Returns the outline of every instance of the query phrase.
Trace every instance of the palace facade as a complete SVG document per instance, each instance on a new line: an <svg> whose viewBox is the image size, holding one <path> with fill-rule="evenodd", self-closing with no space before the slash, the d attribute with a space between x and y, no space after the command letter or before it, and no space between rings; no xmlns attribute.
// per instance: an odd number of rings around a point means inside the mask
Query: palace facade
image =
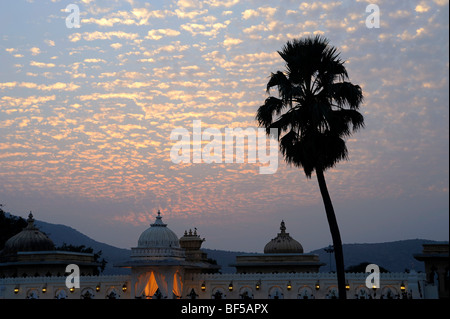
<svg viewBox="0 0 450 319"><path fill-rule="evenodd" d="M99 265L94 262L93 254L61 252L54 250L54 246L50 239L34 227L33 218L30 213L27 227L20 233L8 240L0 254L0 299L22 299L29 298L52 299L77 299L81 298L98 299L144 299L317 299L332 299L338 297L336 273L319 272L319 268L323 265L316 254L304 254L302 245L287 233L285 222L281 222L280 233L266 244L263 254L252 254L237 256L235 264L236 273L220 273L220 267L211 261L201 249L203 239L197 234L197 230L186 232L180 239L163 221L159 210L155 220L140 236L136 247L131 248L131 257L114 266L130 269L130 275L94 275L94 269ZM411 272L407 273L380 273L380 287L366 284L368 273L346 273L346 291L348 299L399 299L404 298L423 299L438 298L438 286L430 281L426 273ZM74 264L80 267L79 287L75 287L75 281L70 281L65 269L68 264Z"/></svg>

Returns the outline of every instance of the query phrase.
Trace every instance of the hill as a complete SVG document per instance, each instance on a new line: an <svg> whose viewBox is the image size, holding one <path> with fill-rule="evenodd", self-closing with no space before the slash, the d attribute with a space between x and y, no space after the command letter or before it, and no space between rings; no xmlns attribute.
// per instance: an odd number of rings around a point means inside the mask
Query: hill
<svg viewBox="0 0 450 319"><path fill-rule="evenodd" d="M365 262L373 263L386 269L391 272L403 272L406 270L414 270L418 272L424 272L424 263L414 259L413 255L422 252L422 245L426 243L438 243L437 241L422 239L411 239L391 242L377 243L365 243L343 244L345 268ZM249 253L218 250L214 250L204 249L210 258L214 258L222 267L222 273L235 272L235 268L227 265L234 263L237 255ZM320 261L327 264L319 269L322 272L336 271L334 256L327 253L324 249L329 247L326 247L309 252L319 255Z"/></svg>
<svg viewBox="0 0 450 319"><path fill-rule="evenodd" d="M53 224L36 220L35 223L38 228L50 237L56 246L61 246L63 243L70 244L77 246L84 245L87 247L92 247L95 252L102 251L101 258L104 258L107 262L103 274L107 275L114 274L126 274L130 272L128 269L124 269L113 267L113 264L115 264L129 258L132 250L119 248L94 240L71 227L59 224Z"/></svg>
<svg viewBox="0 0 450 319"><path fill-rule="evenodd" d="M424 271L424 264L414 259L413 254L422 252L422 244L427 243L437 243L436 241L421 239L411 239L398 241L379 243L365 243L343 244L345 268L365 262L374 263L392 272L402 272L406 269L413 269L417 271ZM93 248L95 252L102 250L102 256L108 262L103 273L106 274L124 274L129 273L129 269L122 269L114 267L112 265L129 258L132 250L119 248L103 243L97 241L68 226L57 224L53 224L36 220L36 225L52 239L56 246L60 246L64 243L78 246L83 245ZM226 273L230 273L235 272L235 268L228 265L235 262L236 256L242 254L249 254L246 252L241 252L210 249L202 249L207 253L209 258L217 259L218 264L222 267L221 272ZM330 271L330 254L325 252L324 248L309 252L319 255L321 261L327 265L321 267L321 272L326 272ZM331 255L331 270L335 270L334 255Z"/></svg>
<svg viewBox="0 0 450 319"><path fill-rule="evenodd" d="M234 273L237 269L228 265L235 263L237 254L238 255L247 254L251 254L247 252L229 251L210 249L202 249L203 251L207 253L209 258L215 259L220 266L221 266L221 270L219 270L223 273Z"/></svg>
<svg viewBox="0 0 450 319"><path fill-rule="evenodd" d="M423 248L422 245L426 243L439 243L436 241L421 239L410 239L391 242L377 243L366 243L344 244L343 247L345 268L365 262L373 263L385 268L391 272L404 272L405 269L419 271L425 271L423 262L417 261L412 254L421 253ZM321 267L321 272L326 272L330 271L330 254L325 252L324 248L312 251L310 253L318 254L321 261L328 265ZM334 271L336 270L334 259L334 254L331 257L331 270Z"/></svg>

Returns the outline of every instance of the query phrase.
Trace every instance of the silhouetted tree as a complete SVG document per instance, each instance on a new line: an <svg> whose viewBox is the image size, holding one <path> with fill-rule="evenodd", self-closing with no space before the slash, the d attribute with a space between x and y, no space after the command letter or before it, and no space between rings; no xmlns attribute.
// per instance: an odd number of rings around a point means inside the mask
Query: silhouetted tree
<svg viewBox="0 0 450 319"><path fill-rule="evenodd" d="M365 273L367 265L368 265L373 263L367 262L362 262L362 263L355 265L350 266L346 268L346 272L359 273ZM381 266L379 266L380 273L388 273L389 271L383 267Z"/></svg>
<svg viewBox="0 0 450 319"><path fill-rule="evenodd" d="M302 168L309 179L315 170L326 213L335 250L336 268L338 283L339 298L346 299L343 253L341 238L332 202L327 187L324 175L324 171L335 166L340 161L347 158L348 152L344 139L360 128L364 127L364 117L357 111L364 98L360 87L347 81L348 76L344 63L340 58L336 48L330 45L326 38L318 36L301 39L295 39L286 43L278 53L285 62L285 72L279 71L271 74L267 87L267 93L275 86L278 90L278 97L269 96L257 111L256 119L261 127L265 127L268 135L272 127L278 129L278 137L281 151L287 163Z"/></svg>
<svg viewBox="0 0 450 319"><path fill-rule="evenodd" d="M77 246L70 244L63 243L63 245L59 247L56 247L56 250L62 251L66 251L77 252L94 254L94 261L97 262L101 263L101 264L97 270L94 274L94 275L98 275L99 273L103 272L107 262L104 258L100 259L102 252L101 250L97 252L94 253L94 251L92 247L87 247L84 245Z"/></svg>
<svg viewBox="0 0 450 319"><path fill-rule="evenodd" d="M8 239L22 231L27 225L27 222L23 218L10 215L9 217L3 210L0 203L0 251L3 249L5 244Z"/></svg>

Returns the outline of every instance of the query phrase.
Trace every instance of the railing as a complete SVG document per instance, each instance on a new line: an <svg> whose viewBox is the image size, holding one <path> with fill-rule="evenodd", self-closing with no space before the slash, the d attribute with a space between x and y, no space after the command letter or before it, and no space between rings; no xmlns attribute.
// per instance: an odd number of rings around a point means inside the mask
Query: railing
<svg viewBox="0 0 450 319"><path fill-rule="evenodd" d="M140 257L177 257L184 258L185 254L184 250L177 248L132 248L131 258Z"/></svg>

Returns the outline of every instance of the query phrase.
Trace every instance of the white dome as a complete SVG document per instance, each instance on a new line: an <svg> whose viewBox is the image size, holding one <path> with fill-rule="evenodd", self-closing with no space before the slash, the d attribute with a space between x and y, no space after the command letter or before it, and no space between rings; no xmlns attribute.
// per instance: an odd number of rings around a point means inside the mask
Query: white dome
<svg viewBox="0 0 450 319"><path fill-rule="evenodd" d="M158 215L154 223L150 225L150 228L146 229L140 236L138 242L138 248L180 248L179 240L176 234L171 230L162 222L162 218L158 210Z"/></svg>

